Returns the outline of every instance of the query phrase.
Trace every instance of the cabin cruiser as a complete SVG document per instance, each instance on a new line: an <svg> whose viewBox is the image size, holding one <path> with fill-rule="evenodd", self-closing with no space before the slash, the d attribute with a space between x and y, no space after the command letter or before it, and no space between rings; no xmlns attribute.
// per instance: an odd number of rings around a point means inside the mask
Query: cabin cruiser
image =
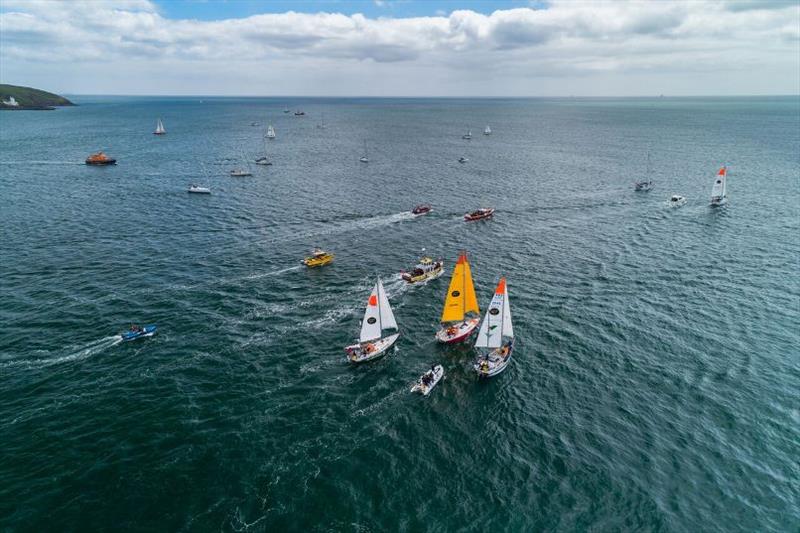
<svg viewBox="0 0 800 533"><path fill-rule="evenodd" d="M99 152L92 154L85 160L85 164L97 166L112 165L116 165L116 159L110 157L106 155L103 151L99 151Z"/></svg>
<svg viewBox="0 0 800 533"><path fill-rule="evenodd" d="M315 248L312 252L312 255L303 259L301 262L308 267L314 267L323 266L328 264L332 262L334 258L334 254L325 251L319 248Z"/></svg>
<svg viewBox="0 0 800 533"><path fill-rule="evenodd" d="M201 194L211 194L210 188L206 187L203 187L195 184L191 184L188 189L187 191L188 193Z"/></svg>
<svg viewBox="0 0 800 533"><path fill-rule="evenodd" d="M492 217L495 210L494 208L481 208L466 214L464 216L465 221L473 221L485 219Z"/></svg>
<svg viewBox="0 0 800 533"><path fill-rule="evenodd" d="M421 258L418 264L410 272L402 272L401 275L402 279L410 284L422 282L437 278L444 273L443 261L440 259L435 261L431 258L426 256Z"/></svg>
<svg viewBox="0 0 800 533"><path fill-rule="evenodd" d="M669 199L668 204L671 207L678 207L683 206L686 202L686 198L682 196L678 195L674 195Z"/></svg>
<svg viewBox="0 0 800 533"><path fill-rule="evenodd" d="M429 204L421 204L416 206L415 206L412 211L413 216L414 215L424 215L430 213L432 210L432 206Z"/></svg>

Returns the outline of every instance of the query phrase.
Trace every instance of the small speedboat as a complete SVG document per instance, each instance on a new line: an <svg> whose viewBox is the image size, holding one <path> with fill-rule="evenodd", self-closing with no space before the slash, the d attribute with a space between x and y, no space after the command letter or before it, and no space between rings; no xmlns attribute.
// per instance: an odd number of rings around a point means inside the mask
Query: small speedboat
<svg viewBox="0 0 800 533"><path fill-rule="evenodd" d="M417 392L425 396L427 396L430 392L444 376L444 371L442 365L436 365L420 377L416 384L410 390L412 393Z"/></svg>
<svg viewBox="0 0 800 533"><path fill-rule="evenodd" d="M143 327L133 325L129 330L122 333L120 335L123 341L130 341L142 338L151 337L155 334L157 329L156 325L147 325Z"/></svg>
<svg viewBox="0 0 800 533"><path fill-rule="evenodd" d="M401 272L402 279L410 284L423 282L440 277L444 272L443 261L440 259L436 261L429 257L422 257L417 265L409 272Z"/></svg>
<svg viewBox="0 0 800 533"><path fill-rule="evenodd" d="M295 111L294 114L296 116L304 116L305 114L305 112L301 110L297 110L299 111Z"/></svg>
<svg viewBox="0 0 800 533"><path fill-rule="evenodd" d="M261 157L256 160L255 161L256 164L263 166L268 166L273 164L272 162L268 157L264 156L265 157Z"/></svg>
<svg viewBox="0 0 800 533"><path fill-rule="evenodd" d="M458 159L459 164L460 163L465 163L470 160L469 159L463 156Z"/></svg>
<svg viewBox="0 0 800 533"><path fill-rule="evenodd" d="M669 207L676 208L676 207L680 207L686 204L686 198L682 196L678 195L674 195L669 199L668 203Z"/></svg>
<svg viewBox="0 0 800 533"><path fill-rule="evenodd" d="M429 204L422 204L418 205L412 209L412 214L417 216L422 215L429 214L432 210L432 206Z"/></svg>
<svg viewBox="0 0 800 533"><path fill-rule="evenodd" d="M85 160L85 164L88 165L100 166L109 165L115 165L117 160L108 156L102 151L96 153L92 154Z"/></svg>
<svg viewBox="0 0 800 533"><path fill-rule="evenodd" d="M211 192L210 188L200 186L193 184L191 185L190 185L187 191L188 193L201 194L211 194Z"/></svg>
<svg viewBox="0 0 800 533"><path fill-rule="evenodd" d="M230 176L233 177L243 177L252 176L252 173L246 170L236 169L230 171Z"/></svg>
<svg viewBox="0 0 800 533"><path fill-rule="evenodd" d="M496 210L493 208L482 208L471 212L464 215L464 221L474 221L491 218Z"/></svg>
<svg viewBox="0 0 800 533"><path fill-rule="evenodd" d="M651 179L647 181L639 181L635 182L634 187L635 191L645 192L649 192L655 184Z"/></svg>
<svg viewBox="0 0 800 533"><path fill-rule="evenodd" d="M324 251L318 248L317 248L312 251L312 255L303 259L301 262L308 267L317 267L326 265L330 263L334 260L334 254Z"/></svg>

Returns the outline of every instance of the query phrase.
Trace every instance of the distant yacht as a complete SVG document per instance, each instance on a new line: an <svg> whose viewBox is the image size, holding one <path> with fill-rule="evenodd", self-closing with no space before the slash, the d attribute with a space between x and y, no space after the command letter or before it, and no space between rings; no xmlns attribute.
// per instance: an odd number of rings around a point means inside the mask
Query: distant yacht
<svg viewBox="0 0 800 533"><path fill-rule="evenodd" d="M162 120L158 117L156 129L153 133L153 134L158 135L162 135L166 134L166 131L163 124Z"/></svg>
<svg viewBox="0 0 800 533"><path fill-rule="evenodd" d="M462 139L469 140L471 140L472 136L471 130L467 130L467 131L463 136L462 134Z"/></svg>
<svg viewBox="0 0 800 533"><path fill-rule="evenodd" d="M369 161L367 149L367 144L365 140L364 143L364 155L358 160L363 163L368 163Z"/></svg>
<svg viewBox="0 0 800 533"><path fill-rule="evenodd" d="M305 112L301 110L298 110L294 112L295 117L296 116L304 116L305 114Z"/></svg>
<svg viewBox="0 0 800 533"><path fill-rule="evenodd" d="M290 109L288 108L286 108L283 110L284 114L288 114L290 111Z"/></svg>
<svg viewBox="0 0 800 533"><path fill-rule="evenodd" d="M193 184L191 185L190 185L187 191L188 193L199 194L211 194L210 188Z"/></svg>
<svg viewBox="0 0 800 533"><path fill-rule="evenodd" d="M709 204L713 207L722 206L727 203L727 197L726 184L727 170L725 166L723 166L719 170L714 184L712 188L711 203Z"/></svg>
<svg viewBox="0 0 800 533"><path fill-rule="evenodd" d="M317 126L318 129L325 129L326 127L324 119L324 113L322 113L321 116L321 121Z"/></svg>
<svg viewBox="0 0 800 533"><path fill-rule="evenodd" d="M484 130L483 133L485 135L491 135L492 131L489 125L487 125Z"/></svg>
<svg viewBox="0 0 800 533"><path fill-rule="evenodd" d="M468 160L468 158L461 156L458 160L459 163L466 163Z"/></svg>
<svg viewBox="0 0 800 533"><path fill-rule="evenodd" d="M267 139L275 139L276 137L276 133L273 126L270 124L265 135Z"/></svg>

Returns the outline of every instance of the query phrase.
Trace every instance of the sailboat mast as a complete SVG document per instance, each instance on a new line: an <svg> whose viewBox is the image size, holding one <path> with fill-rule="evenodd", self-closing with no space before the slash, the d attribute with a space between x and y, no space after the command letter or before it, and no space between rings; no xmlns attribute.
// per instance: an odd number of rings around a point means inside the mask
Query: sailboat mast
<svg viewBox="0 0 800 533"><path fill-rule="evenodd" d="M464 259L465 265L462 271L462 320L466 320L466 291L465 293L466 285L466 267L467 263L466 252L462 252Z"/></svg>
<svg viewBox="0 0 800 533"><path fill-rule="evenodd" d="M382 337L382 333L383 329L382 325L381 304L382 299L381 298L381 293L382 285L379 277L376 284L376 289L378 313L378 317L380 337Z"/></svg>

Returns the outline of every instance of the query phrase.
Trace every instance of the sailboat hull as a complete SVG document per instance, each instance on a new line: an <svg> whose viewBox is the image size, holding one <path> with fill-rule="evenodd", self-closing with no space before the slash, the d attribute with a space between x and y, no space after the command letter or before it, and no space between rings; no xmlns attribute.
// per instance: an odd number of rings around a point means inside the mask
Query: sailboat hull
<svg viewBox="0 0 800 533"><path fill-rule="evenodd" d="M720 198L712 198L710 205L712 207L719 207L723 206L727 204L727 197L724 197Z"/></svg>
<svg viewBox="0 0 800 533"><path fill-rule="evenodd" d="M358 344L346 347L345 349L348 355L348 360L352 363L362 363L372 361L382 357L397 340L401 334L397 333L370 343Z"/></svg>
<svg viewBox="0 0 800 533"><path fill-rule="evenodd" d="M502 355L499 349L491 352L486 359L482 358L474 364L474 368L477 373L479 378L487 378L495 376L503 372L508 366L511 360L513 353L513 342L511 342L507 355Z"/></svg>
<svg viewBox="0 0 800 533"><path fill-rule="evenodd" d="M435 335L437 341L444 344L453 344L462 342L469 338L476 329L480 322L480 318L473 318L451 326L441 328Z"/></svg>

